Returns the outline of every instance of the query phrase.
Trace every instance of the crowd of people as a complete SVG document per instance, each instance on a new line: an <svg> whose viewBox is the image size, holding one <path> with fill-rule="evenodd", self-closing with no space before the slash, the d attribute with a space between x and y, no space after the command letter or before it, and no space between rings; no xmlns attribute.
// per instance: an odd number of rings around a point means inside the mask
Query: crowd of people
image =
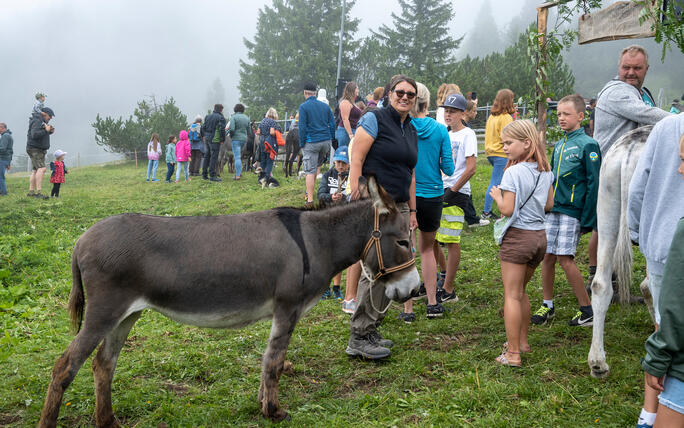
<svg viewBox="0 0 684 428"><path fill-rule="evenodd" d="M504 366L522 367L522 355L530 351L529 324L543 325L555 316L554 295L555 264L559 263L577 299L578 309L568 323L571 328L593 325L591 300L575 258L581 235L590 233L588 252L590 278L596 272L598 239L596 210L601 161L618 138L642 125L654 125L630 186L629 221L632 240L638 243L647 261L649 286L654 302L656 332L646 341L644 405L636 427L684 426L684 270L684 116L676 99L670 112L657 108L651 93L643 85L648 69L648 53L634 44L620 52L617 75L589 103L590 117L585 120L587 101L578 94L567 94L558 101L556 109L563 138L555 143L548 160L546 146L532 120L518 118L512 90L498 90L485 126L484 153L492 169L480 216L474 206L470 181L477 171L478 140L469 124L477 114L477 93L463 93L456 83L444 83L436 93L436 118L429 117L431 94L426 86L406 75L394 75L389 83L361 99L357 83L347 82L335 113L314 81L303 85L303 102L284 127L286 132L297 128L305 178L306 208L313 207L316 195L320 204L345 204L359 198L359 177L372 175L393 199L410 230L421 257L422 284L416 299L426 298L426 318L441 318L445 312L444 304L457 302L455 278L462 258L460 244L464 227L487 226L494 222L493 233L498 245L504 301L504 326L507 340L495 362ZM210 182L220 182L219 154L229 138L236 166L234 180L242 179L242 152L247 141L254 137L260 184L270 184L278 148L284 143L276 109L271 107L257 125L245 113L244 105L236 104L228 121L220 103L205 117L197 116L191 126L169 137L164 150L158 134L153 134L147 146L147 181L155 182L162 153L167 165L166 182L200 176ZM341 288L342 271L333 277L333 285L321 297L339 299L343 310L351 315L347 354L376 360L390 356L393 343L378 332L390 303L381 287L372 287L359 262L347 268L345 293ZM48 199L41 191L53 126L48 123L56 114L44 105L45 95L38 93L31 115L26 147L32 166L28 196ZM13 156L13 137L6 124L0 122L0 195L7 194L4 177ZM67 152L56 150L51 164L52 197L57 197L68 172L64 160ZM540 263L543 295L540 307L533 314L526 287ZM414 301L407 301L398 316L405 323L415 322ZM315 191L316 180L329 155L331 165Z"/></svg>

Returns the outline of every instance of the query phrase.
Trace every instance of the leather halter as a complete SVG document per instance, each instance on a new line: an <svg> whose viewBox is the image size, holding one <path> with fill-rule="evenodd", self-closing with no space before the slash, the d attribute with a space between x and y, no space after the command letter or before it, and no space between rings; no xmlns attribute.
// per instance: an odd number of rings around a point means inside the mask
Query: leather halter
<svg viewBox="0 0 684 428"><path fill-rule="evenodd" d="M379 215L378 208L374 206L374 228L368 241L363 251L361 260L364 260L369 252L372 245L375 244L379 268L379 269L372 279L374 283L378 278L391 273L402 270L414 264L416 259L413 257L405 263L392 267L386 268L383 261L382 253L380 243L380 238L382 237L382 233L379 229Z"/></svg>

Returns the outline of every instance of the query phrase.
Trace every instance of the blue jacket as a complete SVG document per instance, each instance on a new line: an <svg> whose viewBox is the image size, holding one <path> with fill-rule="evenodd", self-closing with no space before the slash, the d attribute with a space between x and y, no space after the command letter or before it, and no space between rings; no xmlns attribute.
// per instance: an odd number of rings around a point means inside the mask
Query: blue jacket
<svg viewBox="0 0 684 428"><path fill-rule="evenodd" d="M333 139L335 134L336 127L333 115L329 106L322 102L317 100L315 96L311 96L303 103L299 106L299 129L300 147L304 147L306 143L315 143Z"/></svg>
<svg viewBox="0 0 684 428"><path fill-rule="evenodd" d="M444 188L440 171L451 176L454 172L454 165L452 157L449 134L446 127L440 124L430 117L424 118L413 118L411 122L416 129L418 136L418 160L415 168L416 184L416 195L425 198L431 198L443 195Z"/></svg>
<svg viewBox="0 0 684 428"><path fill-rule="evenodd" d="M13 154L13 139L11 131L7 128L5 132L0 137L0 160L9 161L11 162Z"/></svg>

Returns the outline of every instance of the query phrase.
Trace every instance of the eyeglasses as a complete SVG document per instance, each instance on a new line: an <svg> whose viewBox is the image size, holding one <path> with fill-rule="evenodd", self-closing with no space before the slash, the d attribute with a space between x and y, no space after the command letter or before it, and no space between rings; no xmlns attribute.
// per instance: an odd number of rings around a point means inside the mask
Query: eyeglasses
<svg viewBox="0 0 684 428"><path fill-rule="evenodd" d="M404 97L405 96L410 100L415 98L416 94L416 92L410 92L402 90L393 90L393 91L397 96L400 99Z"/></svg>

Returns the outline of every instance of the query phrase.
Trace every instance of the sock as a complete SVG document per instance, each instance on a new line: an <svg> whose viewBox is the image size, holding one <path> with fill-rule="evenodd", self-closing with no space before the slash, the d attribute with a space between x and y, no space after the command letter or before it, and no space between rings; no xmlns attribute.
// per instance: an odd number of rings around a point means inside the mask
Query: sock
<svg viewBox="0 0 684 428"><path fill-rule="evenodd" d="M656 413L651 413L642 408L637 424L645 424L651 426L654 424L656 417Z"/></svg>
<svg viewBox="0 0 684 428"><path fill-rule="evenodd" d="M339 292L340 290L340 285L333 285L333 292Z"/></svg>
<svg viewBox="0 0 684 428"><path fill-rule="evenodd" d="M588 315L593 316L593 310L591 305L586 305L588 306L580 306L580 310L584 315Z"/></svg>
<svg viewBox="0 0 684 428"><path fill-rule="evenodd" d="M550 300L543 300L543 302L549 309L553 309L554 307L553 301L552 299Z"/></svg>
<svg viewBox="0 0 684 428"><path fill-rule="evenodd" d="M597 266L589 266L589 274L591 275L595 275Z"/></svg>

